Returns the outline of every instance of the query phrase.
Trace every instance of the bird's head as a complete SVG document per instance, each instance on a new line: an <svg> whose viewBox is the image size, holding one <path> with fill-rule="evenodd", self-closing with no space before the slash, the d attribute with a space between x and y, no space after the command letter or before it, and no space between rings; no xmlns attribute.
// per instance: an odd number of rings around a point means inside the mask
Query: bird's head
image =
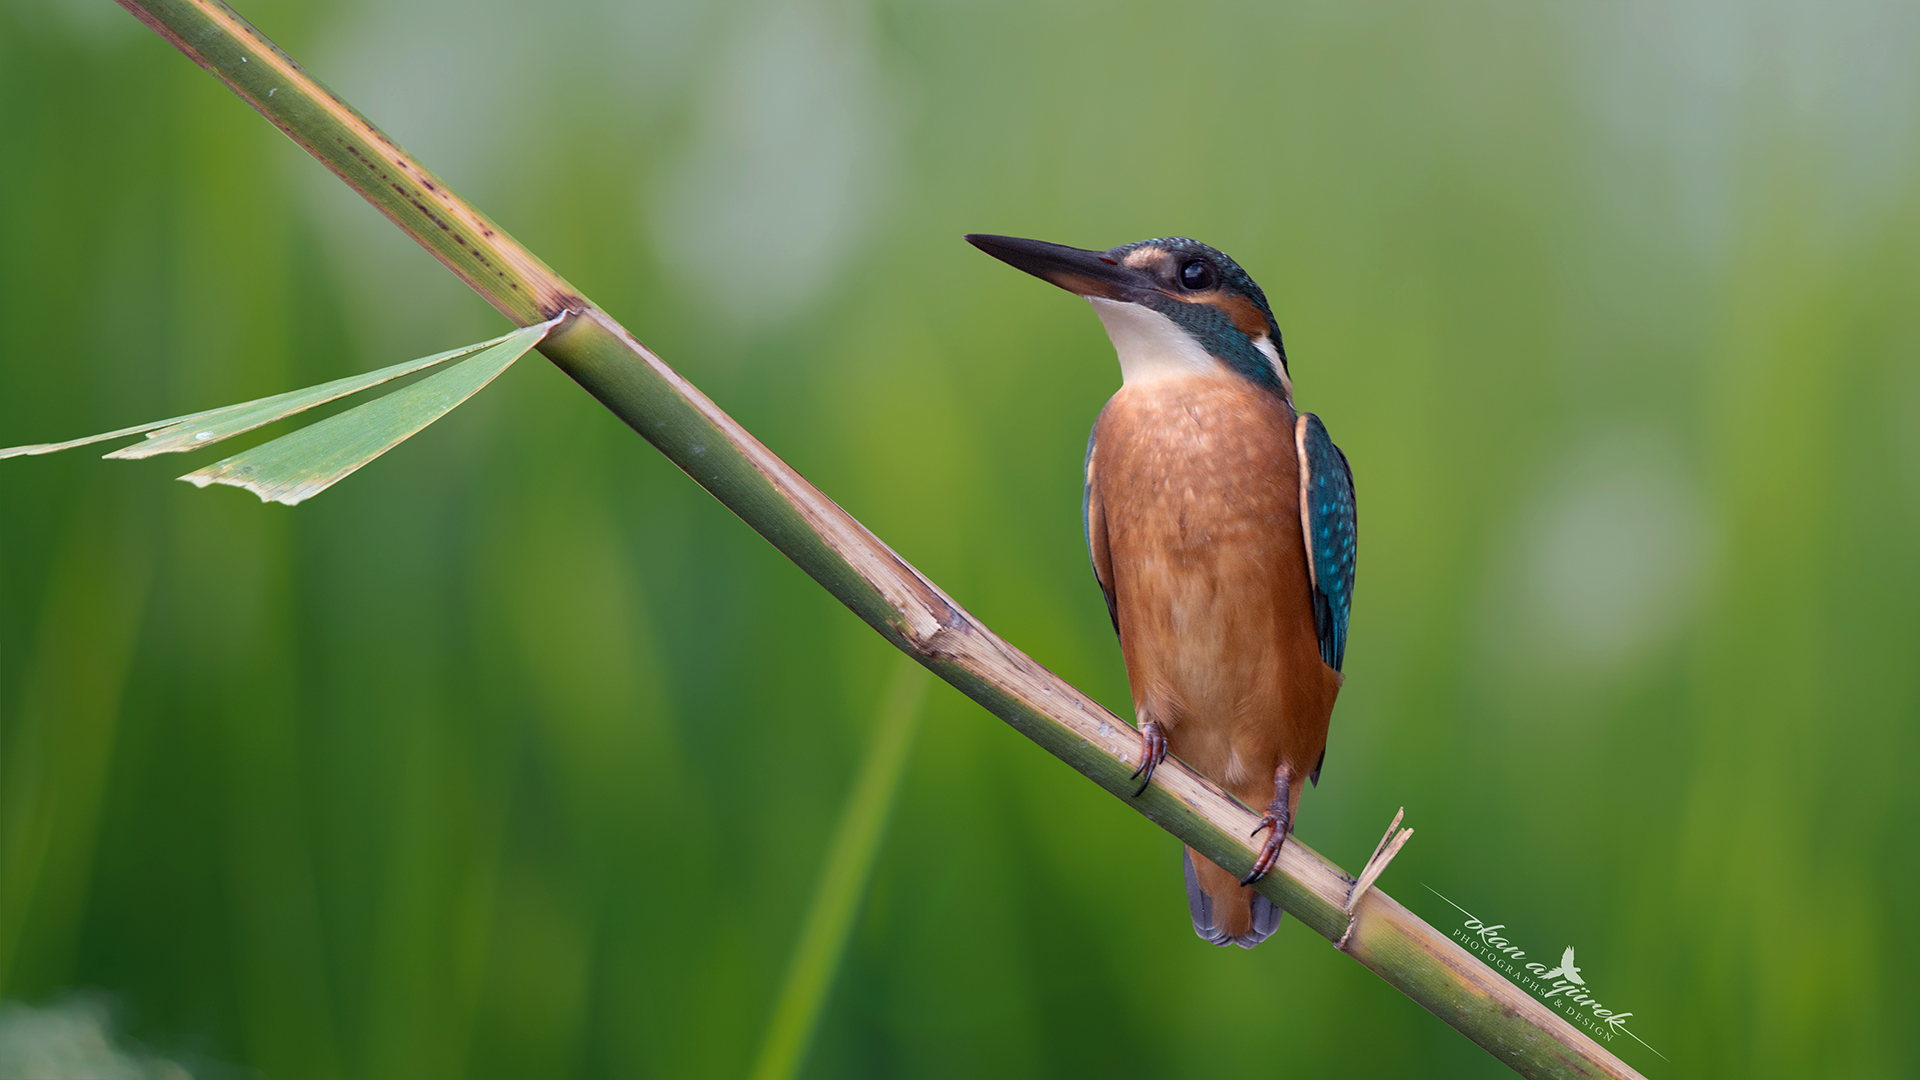
<svg viewBox="0 0 1920 1080"><path fill-rule="evenodd" d="M972 233L965 239L990 255L1090 301L1114 343L1128 384L1226 369L1292 401L1292 389L1281 335L1262 290L1236 262L1220 251L1192 239L1177 237L1152 239L1119 246L1104 252L1079 249L1042 241Z"/></svg>

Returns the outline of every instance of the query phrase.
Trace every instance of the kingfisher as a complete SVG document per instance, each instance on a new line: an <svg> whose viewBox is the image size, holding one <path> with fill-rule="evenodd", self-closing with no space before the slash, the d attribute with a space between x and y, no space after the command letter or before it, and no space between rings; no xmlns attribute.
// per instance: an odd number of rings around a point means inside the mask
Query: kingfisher
<svg viewBox="0 0 1920 1080"><path fill-rule="evenodd" d="M1118 355L1123 384L1098 414L1086 450L1082 507L1085 543L1125 660L1140 740L1137 798L1169 751L1264 815L1253 835L1268 833L1250 873L1239 878L1187 847L1183 869L1194 932L1213 944L1252 948L1276 930L1282 912L1249 886L1270 870L1291 830L1304 787L1318 781L1343 664L1355 572L1357 513L1350 467L1318 416L1296 410L1283 340L1264 293L1234 259L1183 236L1149 239L1101 252L1006 236L971 234L966 239L989 255L1090 301Z"/></svg>

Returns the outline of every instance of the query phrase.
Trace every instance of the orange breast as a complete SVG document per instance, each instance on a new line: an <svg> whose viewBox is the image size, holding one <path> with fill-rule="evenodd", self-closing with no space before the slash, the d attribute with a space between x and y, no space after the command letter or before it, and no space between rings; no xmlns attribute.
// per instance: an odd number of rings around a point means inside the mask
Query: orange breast
<svg viewBox="0 0 1920 1080"><path fill-rule="evenodd" d="M1262 807L1273 796L1275 769L1285 766L1301 782L1320 758L1339 678L1319 658L1302 537L1293 411L1276 396L1231 375L1159 381L1124 388L1108 403L1096 426L1089 513L1100 517L1129 681L1140 718L1165 725L1173 752L1253 806Z"/></svg>

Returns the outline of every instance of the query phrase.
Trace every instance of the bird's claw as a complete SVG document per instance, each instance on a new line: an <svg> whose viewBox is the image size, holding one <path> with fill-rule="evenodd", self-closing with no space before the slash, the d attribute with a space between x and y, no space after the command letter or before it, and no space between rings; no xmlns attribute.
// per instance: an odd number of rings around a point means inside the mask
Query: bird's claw
<svg viewBox="0 0 1920 1080"><path fill-rule="evenodd" d="M1137 797L1146 790L1158 765L1164 760L1168 750L1167 740L1160 723L1148 721L1140 727L1141 743L1141 757L1139 766L1129 778L1140 778L1140 784L1132 796Z"/></svg>
<svg viewBox="0 0 1920 1080"><path fill-rule="evenodd" d="M1239 881L1240 885L1247 886L1256 882L1266 875L1274 866L1286 838L1290 833L1291 822L1275 809L1270 808L1262 817L1260 822L1249 836L1257 835L1263 830L1271 830L1268 837L1248 874Z"/></svg>

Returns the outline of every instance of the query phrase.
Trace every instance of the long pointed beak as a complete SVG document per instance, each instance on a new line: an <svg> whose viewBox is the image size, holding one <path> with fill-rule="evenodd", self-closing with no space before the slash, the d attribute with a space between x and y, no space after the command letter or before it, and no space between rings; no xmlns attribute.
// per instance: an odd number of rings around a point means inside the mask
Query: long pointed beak
<svg viewBox="0 0 1920 1080"><path fill-rule="evenodd" d="M1152 279L1102 252L1080 249L1043 241L987 234L967 234L966 240L993 257L1077 295L1139 303L1147 293L1159 290Z"/></svg>

